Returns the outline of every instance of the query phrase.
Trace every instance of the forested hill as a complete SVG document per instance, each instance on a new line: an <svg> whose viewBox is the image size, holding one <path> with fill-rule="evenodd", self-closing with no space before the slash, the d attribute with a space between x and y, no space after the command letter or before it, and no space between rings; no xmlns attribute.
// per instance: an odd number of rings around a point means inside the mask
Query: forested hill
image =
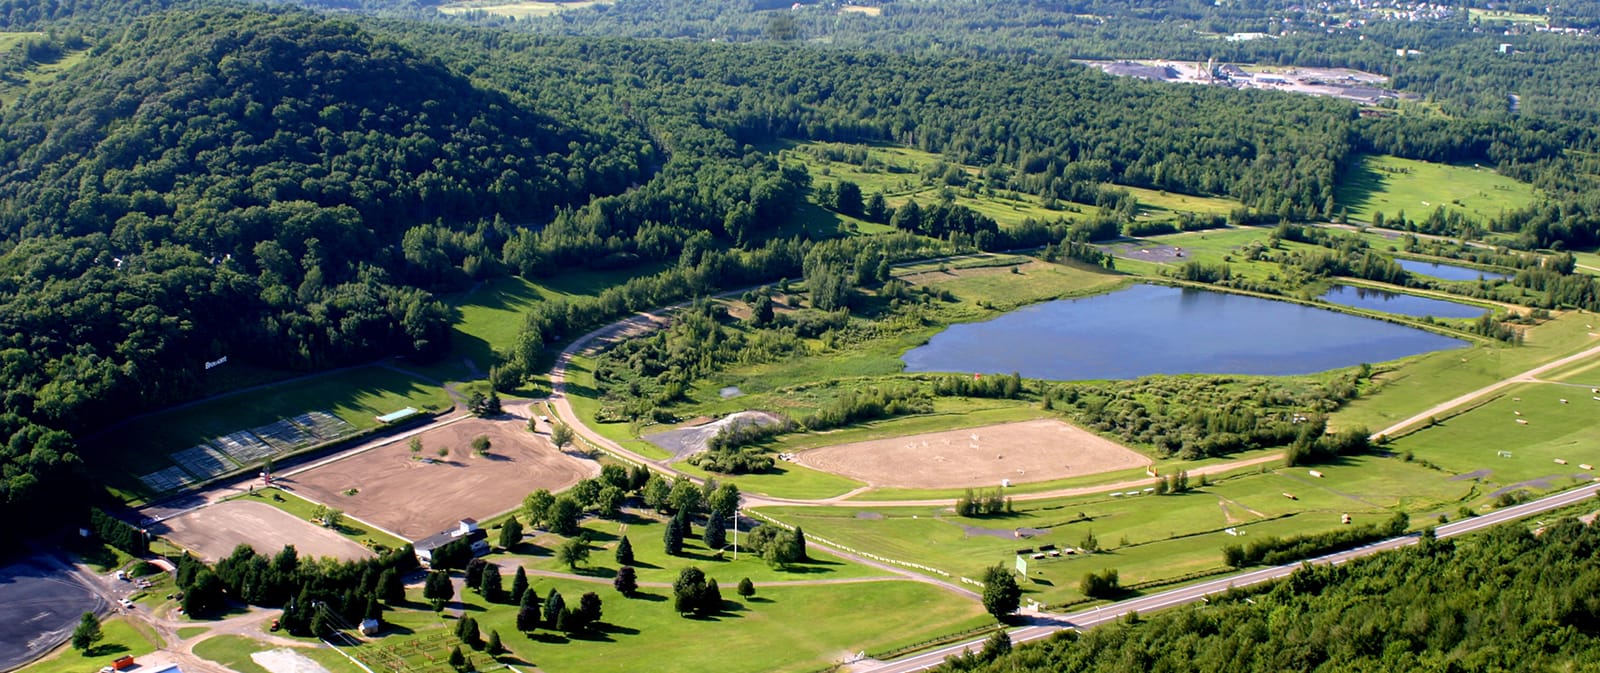
<svg viewBox="0 0 1600 673"><path fill-rule="evenodd" d="M449 313L426 290L435 280L401 244L407 226L425 222L479 241L491 214L521 221L548 220L559 207L624 190L656 170L655 149L640 128L612 120L581 125L544 114L500 92L477 86L438 61L344 23L296 13L214 8L151 15L106 33L62 79L29 90L0 114L0 381L8 416L0 425L15 454L25 457L44 427L71 429L91 428L117 416L192 397L203 361L227 354L277 368L310 369L404 353L428 356L447 347ZM54 459L40 455L0 487L0 504L19 503L47 489ZM474 273L492 273L493 259L465 265Z"/></svg>
<svg viewBox="0 0 1600 673"><path fill-rule="evenodd" d="M1420 545L1335 566L1307 567L1264 590L1242 591L1201 605L1159 614L1139 624L1112 624L1076 637L1069 632L1040 644L1020 647L1006 655L954 659L937 670L994 673L1121 671L1209 672L1346 671L1551 671L1592 670L1600 649L1600 565L1593 560L1600 547L1600 530L1568 518L1532 536L1522 524L1505 524L1482 536L1461 542L1425 540Z"/></svg>

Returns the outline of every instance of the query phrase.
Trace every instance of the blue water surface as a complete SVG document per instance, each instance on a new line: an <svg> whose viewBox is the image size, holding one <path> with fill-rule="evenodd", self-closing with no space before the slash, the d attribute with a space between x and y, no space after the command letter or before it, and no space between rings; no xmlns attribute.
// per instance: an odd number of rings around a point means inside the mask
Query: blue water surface
<svg viewBox="0 0 1600 673"><path fill-rule="evenodd" d="M1396 262L1407 271L1413 273L1450 281L1472 281L1480 279L1492 280L1509 279L1509 275L1462 266L1402 259L1397 259Z"/></svg>
<svg viewBox="0 0 1600 673"><path fill-rule="evenodd" d="M1487 312L1487 308L1444 300L1357 286L1335 285L1320 297L1322 300L1339 305L1418 317L1428 316L1442 318L1475 318Z"/></svg>
<svg viewBox="0 0 1600 673"><path fill-rule="evenodd" d="M902 356L908 372L1020 373L1025 377L1055 380L1126 379L1155 374L1216 373L1271 375L1304 374L1465 346L1465 342L1418 329L1304 305L1212 291L1140 284L1113 293L1031 305L984 322L953 325Z"/></svg>

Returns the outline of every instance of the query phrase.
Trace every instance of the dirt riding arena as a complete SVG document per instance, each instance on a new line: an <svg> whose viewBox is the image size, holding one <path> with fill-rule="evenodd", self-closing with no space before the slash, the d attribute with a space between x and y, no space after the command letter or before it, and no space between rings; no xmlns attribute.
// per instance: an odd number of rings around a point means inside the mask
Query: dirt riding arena
<svg viewBox="0 0 1600 673"><path fill-rule="evenodd" d="M971 487L984 488L1000 486L1003 479L1015 484L1082 476L1149 465L1151 461L1143 455L1070 424L1046 419L838 445L798 453L796 462L812 468L857 479L878 487L938 489Z"/></svg>
<svg viewBox="0 0 1600 673"><path fill-rule="evenodd" d="M330 557L345 560L355 560L371 557L371 552L356 542L265 503L248 500L233 500L207 506L164 521L151 527L151 532L167 538L201 555L205 560L214 562L228 556L239 543L249 544L260 554L273 555L291 543L302 558Z"/></svg>
<svg viewBox="0 0 1600 673"><path fill-rule="evenodd" d="M438 427L418 435L424 448L414 460L407 440L401 440L279 480L300 495L338 509L359 520L369 522L409 540L417 540L450 528L462 517L486 518L516 507L528 493L543 487L555 492L598 473L598 464L557 451L546 435L529 433L520 419L498 421L473 418ZM491 447L485 456L475 455L470 442L482 434L490 439ZM441 447L450 450L444 458L437 454ZM353 495L344 495L350 489L357 489Z"/></svg>

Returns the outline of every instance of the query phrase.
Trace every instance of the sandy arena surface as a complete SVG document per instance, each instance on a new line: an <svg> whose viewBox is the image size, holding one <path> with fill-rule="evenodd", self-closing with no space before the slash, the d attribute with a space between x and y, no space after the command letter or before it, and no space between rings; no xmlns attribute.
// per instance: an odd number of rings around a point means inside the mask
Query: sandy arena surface
<svg viewBox="0 0 1600 673"><path fill-rule="evenodd" d="M228 556L239 543L250 544L258 553L270 556L289 544L294 545L301 558L331 557L343 560L353 560L371 557L371 552L355 542L263 502L242 499L223 502L195 510L151 526L151 532L170 539L200 554L205 560L213 562Z"/></svg>
<svg viewBox="0 0 1600 673"><path fill-rule="evenodd" d="M252 653L250 658L258 665L274 673L330 673L327 669L315 661L289 648L280 648L272 650Z"/></svg>
<svg viewBox="0 0 1600 673"><path fill-rule="evenodd" d="M1016 484L1095 474L1150 465L1150 458L1075 426L1056 420L1036 420L838 445L805 451L796 455L796 462L808 467L857 479L878 487L942 489L998 487L1005 478Z"/></svg>
<svg viewBox="0 0 1600 673"><path fill-rule="evenodd" d="M529 433L521 420L466 419L421 434L423 460L413 460L407 440L400 440L278 481L302 496L342 510L347 514L414 541L453 527L461 517L484 519L518 506L527 494L542 487L556 492L599 472L598 464L557 451L546 435ZM482 434L491 439L491 448L485 458L472 453L471 440ZM448 457L439 458L437 449L449 448ZM350 488L358 489L355 495L342 494Z"/></svg>

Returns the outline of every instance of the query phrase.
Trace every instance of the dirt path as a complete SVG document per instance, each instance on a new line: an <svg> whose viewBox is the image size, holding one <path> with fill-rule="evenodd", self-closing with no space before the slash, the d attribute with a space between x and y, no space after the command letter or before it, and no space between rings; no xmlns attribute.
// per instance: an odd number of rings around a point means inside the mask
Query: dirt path
<svg viewBox="0 0 1600 673"><path fill-rule="evenodd" d="M1374 441L1380 437L1394 438L1400 431L1436 416L1518 383L1537 382L1537 377L1544 373L1586 358L1600 356L1600 346L1596 346L1542 365L1439 404L1398 422L1373 434Z"/></svg>

